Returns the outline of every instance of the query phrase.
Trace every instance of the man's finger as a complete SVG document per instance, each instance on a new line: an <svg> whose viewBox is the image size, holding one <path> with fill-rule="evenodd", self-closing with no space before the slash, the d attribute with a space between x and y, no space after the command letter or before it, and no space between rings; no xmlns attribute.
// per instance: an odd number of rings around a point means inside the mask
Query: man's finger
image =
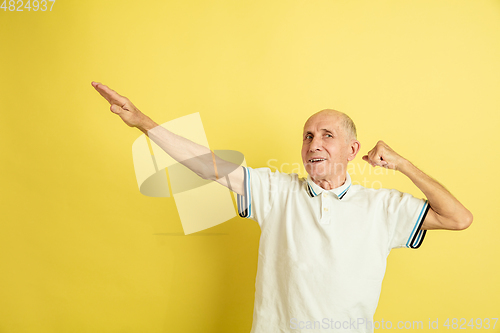
<svg viewBox="0 0 500 333"><path fill-rule="evenodd" d="M111 89L105 85L101 84L99 84L96 88L102 96L106 98L110 103L121 105L125 105L126 99L115 91Z"/></svg>
<svg viewBox="0 0 500 333"><path fill-rule="evenodd" d="M374 160L374 164L377 166L383 166L383 159L382 161L381 156L377 155Z"/></svg>
<svg viewBox="0 0 500 333"><path fill-rule="evenodd" d="M111 104L113 104L113 102L109 93L109 90L105 90L105 88L108 88L105 85L97 83L94 87L99 93L102 96Z"/></svg>
<svg viewBox="0 0 500 333"><path fill-rule="evenodd" d="M374 165L370 160L368 156L369 155L365 155L361 158L368 163L373 167L374 167Z"/></svg>
<svg viewBox="0 0 500 333"><path fill-rule="evenodd" d="M110 109L113 113L118 114L122 113L124 110L119 106L115 104L112 104L110 107Z"/></svg>
<svg viewBox="0 0 500 333"><path fill-rule="evenodd" d="M127 101L126 97L120 95L115 91L111 89L105 85L100 83L95 82L97 83L94 84L94 81L92 84L97 91L111 104L116 104L122 106L127 102Z"/></svg>
<svg viewBox="0 0 500 333"><path fill-rule="evenodd" d="M372 164L373 166L374 160L375 162L377 156L376 151L373 150L368 153L368 157L370 161Z"/></svg>

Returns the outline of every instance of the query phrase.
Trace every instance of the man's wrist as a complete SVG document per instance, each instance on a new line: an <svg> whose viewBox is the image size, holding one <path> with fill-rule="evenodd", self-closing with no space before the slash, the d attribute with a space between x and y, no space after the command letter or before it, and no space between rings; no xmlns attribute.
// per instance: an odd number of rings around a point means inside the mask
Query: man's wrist
<svg viewBox="0 0 500 333"><path fill-rule="evenodd" d="M409 170L413 165L410 161L404 158L401 158L401 160L398 164L397 166L397 170L406 175Z"/></svg>
<svg viewBox="0 0 500 333"><path fill-rule="evenodd" d="M137 126L137 128L147 135L147 132L152 129L158 126L152 119L147 116L144 115L144 118L140 125Z"/></svg>

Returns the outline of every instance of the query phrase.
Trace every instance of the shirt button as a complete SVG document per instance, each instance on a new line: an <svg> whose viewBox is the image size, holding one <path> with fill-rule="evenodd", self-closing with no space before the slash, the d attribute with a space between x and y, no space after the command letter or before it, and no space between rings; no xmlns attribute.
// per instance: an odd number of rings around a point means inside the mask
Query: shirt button
<svg viewBox="0 0 500 333"><path fill-rule="evenodd" d="M324 208L324 211L328 211L328 208Z"/></svg>
<svg viewBox="0 0 500 333"><path fill-rule="evenodd" d="M329 195L327 193L323 193L323 197L324 195L325 197Z"/></svg>

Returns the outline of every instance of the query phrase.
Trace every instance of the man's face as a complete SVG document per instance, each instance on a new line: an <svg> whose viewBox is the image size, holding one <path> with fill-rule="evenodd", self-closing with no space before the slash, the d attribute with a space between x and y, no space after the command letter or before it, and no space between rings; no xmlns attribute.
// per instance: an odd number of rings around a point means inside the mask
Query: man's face
<svg viewBox="0 0 500 333"><path fill-rule="evenodd" d="M341 126L341 117L333 114L325 113L320 113L309 118L304 127L303 135L302 158L305 168L309 175L314 179L331 179L335 176L345 174L348 161L349 149L349 145L346 141L346 134L344 130ZM321 159L317 161L311 161L314 159Z"/></svg>

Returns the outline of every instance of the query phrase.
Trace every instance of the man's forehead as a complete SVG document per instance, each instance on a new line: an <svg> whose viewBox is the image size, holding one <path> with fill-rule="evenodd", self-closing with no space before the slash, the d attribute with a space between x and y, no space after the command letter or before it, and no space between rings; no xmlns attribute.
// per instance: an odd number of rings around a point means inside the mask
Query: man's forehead
<svg viewBox="0 0 500 333"><path fill-rule="evenodd" d="M319 129L313 128L304 128L304 133L311 133L315 131L319 131L328 132L336 133L338 131L334 128L332 127L329 127L325 128L317 128Z"/></svg>
<svg viewBox="0 0 500 333"><path fill-rule="evenodd" d="M313 131L337 131L337 130L339 126L339 117L327 116L328 117L323 117L311 118L307 120L304 126L304 132Z"/></svg>

